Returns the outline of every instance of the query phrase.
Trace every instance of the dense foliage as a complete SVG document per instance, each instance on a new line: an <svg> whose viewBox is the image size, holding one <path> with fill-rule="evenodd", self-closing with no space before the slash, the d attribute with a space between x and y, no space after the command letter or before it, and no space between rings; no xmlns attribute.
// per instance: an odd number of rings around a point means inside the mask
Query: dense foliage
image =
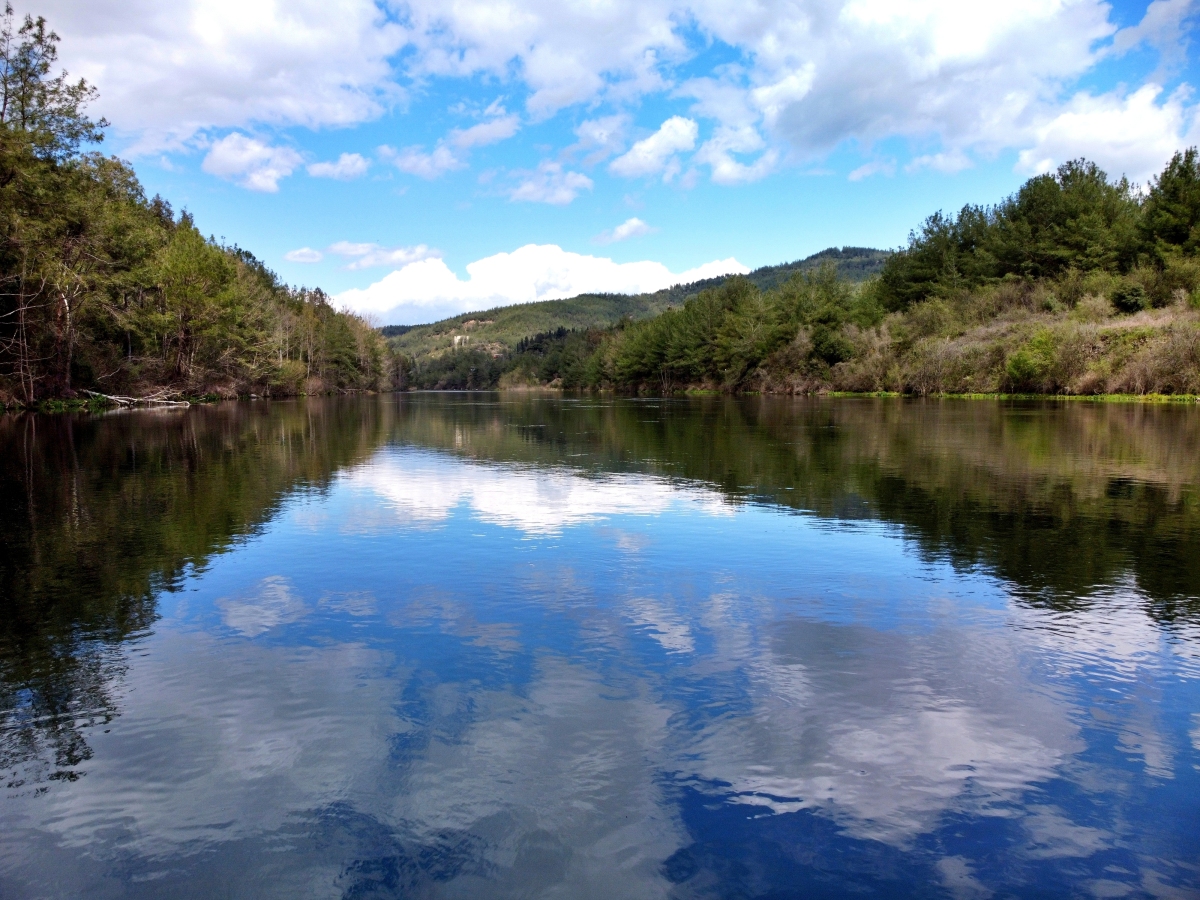
<svg viewBox="0 0 1200 900"><path fill-rule="evenodd" d="M30 405L45 398L70 397L85 389L112 394L166 389L193 394L281 393L373 387L388 379L387 346L369 322L333 309L322 292L290 289L248 252L204 238L186 212L176 215L162 198L148 199L127 163L84 149L101 142L106 122L89 120L84 109L96 92L85 81L69 82L65 73L54 74L58 38L41 19L26 18L17 28L9 6L0 29L0 402Z"/></svg>
<svg viewBox="0 0 1200 900"><path fill-rule="evenodd" d="M535 336L552 335L560 329L575 331L610 328L628 320L652 318L667 310L680 307L691 297L704 291L719 288L728 280L728 275L674 286L649 294L630 295L608 294L586 294L567 299L528 303L463 314L425 325L411 326L387 326L382 331L399 353L416 358L430 358L457 345L462 349L506 356L518 351L518 344ZM761 291L776 287L797 275L831 265L846 281L857 282L878 274L890 253L869 248L845 247L827 249L804 259L776 266L761 267L744 277ZM442 375L448 363L440 363L430 369Z"/></svg>
<svg viewBox="0 0 1200 900"><path fill-rule="evenodd" d="M1095 165L1079 159L1028 181L1013 195L994 207L967 206L955 216L933 214L900 252L879 258L880 276L856 283L841 274L834 253L819 269L806 268L783 280L731 278L649 318L623 320L606 329L550 329L509 349L433 351L412 366L413 384L424 387L473 387L535 385L665 391L686 387L801 392L825 390L913 392L1200 393L1200 159L1195 148L1177 154L1143 192L1122 179L1113 181Z"/></svg>

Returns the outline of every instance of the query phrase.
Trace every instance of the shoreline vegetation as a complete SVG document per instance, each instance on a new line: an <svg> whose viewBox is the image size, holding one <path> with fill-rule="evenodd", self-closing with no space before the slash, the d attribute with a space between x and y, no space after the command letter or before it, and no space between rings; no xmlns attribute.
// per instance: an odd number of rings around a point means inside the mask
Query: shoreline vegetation
<svg viewBox="0 0 1200 900"><path fill-rule="evenodd" d="M662 394L699 390L733 393L954 395L959 396L1197 396L1200 390L1200 157L1194 147L1173 157L1144 190L1078 159L1027 181L1017 192L994 206L967 206L954 217L937 212L911 234L907 247L885 257L877 274L856 282L841 276L831 260L765 289L748 277L732 277L647 317L586 329L562 327L524 338L511 347L472 347L461 318L423 328L448 344L405 357L405 382L419 388L511 388L540 386ZM398 353L407 354L415 328L390 340Z"/></svg>
<svg viewBox="0 0 1200 900"><path fill-rule="evenodd" d="M388 393L430 394L449 393L467 393L479 391L536 395L602 395L637 396L609 389L595 389L572 391L546 385L518 385L496 388L412 388L377 391L367 390L308 392L273 395L246 395L227 397L211 394L197 396L177 395L180 399L165 402L150 398L114 398L86 396L67 400L53 399L40 401L33 407L0 405L0 414L27 411L50 413L84 412L97 413L135 409L171 409L241 400L258 401L297 399L307 397L329 397L338 394L367 396ZM1005 402L1022 401L1055 401L1102 404L1119 404L1170 405L1200 403L1200 394L1056 394L1034 393L936 393L917 395L895 391L820 391L801 394L786 394L768 391L740 391L732 396L790 396L835 399L874 399ZM713 389L690 388L678 389L667 395L661 393L641 396L682 397L730 396L731 392Z"/></svg>
<svg viewBox="0 0 1200 900"><path fill-rule="evenodd" d="M176 214L162 197L147 198L129 164L90 150L102 142L107 122L88 119L84 108L97 96L94 87L56 71L58 38L42 18L17 20L9 6L0 20L0 406L7 408L94 408L110 402L89 394L178 401L203 398L264 397L395 388L396 361L379 329L363 317L335 309L321 290L289 287L249 251L203 236L186 210Z"/></svg>
<svg viewBox="0 0 1200 900"><path fill-rule="evenodd" d="M0 409L96 409L150 400L175 402L420 389L607 390L636 395L688 392L994 397L1033 396L1181 398L1200 396L1200 158L1195 147L1176 154L1144 189L1080 159L1028 180L1017 192L992 206L966 206L956 215L934 214L894 253L866 248L831 248L805 260L641 296L593 295L460 315L431 325L378 327L364 317L335 308L322 290L290 287L248 251L202 235L190 215L157 196L148 199L128 163L96 152L107 123L84 114L97 91L56 71L58 38L41 18L17 20L9 6L0 22Z"/></svg>

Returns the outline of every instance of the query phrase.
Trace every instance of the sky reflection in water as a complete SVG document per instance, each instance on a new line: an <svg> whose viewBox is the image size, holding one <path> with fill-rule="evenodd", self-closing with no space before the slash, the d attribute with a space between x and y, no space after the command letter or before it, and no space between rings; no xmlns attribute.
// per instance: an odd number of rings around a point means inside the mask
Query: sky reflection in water
<svg viewBox="0 0 1200 900"><path fill-rule="evenodd" d="M903 523L882 516L824 517L649 466L602 464L554 447L532 460L480 449L482 431L463 430L451 398L422 406L445 430L398 426L359 460L336 469L327 486L288 495L261 528L157 596L157 623L106 650L117 715L86 733L92 754L74 780L12 779L0 815L0 894L7 896L634 897L839 896L871 889L883 896L1200 896L1200 640L1193 619L1156 620L1135 576L1110 578L1073 605L1018 602L1023 586L917 547Z"/></svg>

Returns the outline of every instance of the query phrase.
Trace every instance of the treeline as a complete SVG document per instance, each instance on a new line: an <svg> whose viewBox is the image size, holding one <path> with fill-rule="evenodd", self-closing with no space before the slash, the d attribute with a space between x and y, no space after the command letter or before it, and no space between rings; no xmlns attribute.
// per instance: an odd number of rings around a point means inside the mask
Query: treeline
<svg viewBox="0 0 1200 900"><path fill-rule="evenodd" d="M1094 164L1079 159L1026 182L1016 193L993 207L967 206L954 217L935 213L910 238L907 247L885 258L879 276L858 284L841 277L831 264L764 291L744 278L734 278L650 319L623 322L609 329L542 334L499 359L471 350L428 358L410 367L414 385L425 387L478 387L547 384L569 388L611 388L657 392L686 388L804 392L829 390L915 393L1200 393L1200 159L1195 148L1177 154L1143 192L1124 179L1113 181Z"/></svg>
<svg viewBox="0 0 1200 900"><path fill-rule="evenodd" d="M323 291L290 288L248 251L203 237L186 211L177 215L162 198L148 199L129 165L84 149L102 142L106 122L89 120L84 108L96 97L92 86L55 72L57 38L42 19L25 18L18 28L7 6L0 35L0 404L29 406L43 400L76 397L86 390L106 394L285 394L391 386L395 365L385 341L369 321L334 309Z"/></svg>
<svg viewBox="0 0 1200 900"><path fill-rule="evenodd" d="M1195 258L1200 242L1200 172L1196 147L1175 155L1143 197L1124 177L1114 183L1095 164L1080 160L1062 165L1055 174L1031 178L1018 192L994 207L965 206L956 217L933 214L911 238L907 249L886 261L879 285L880 299L889 310L902 310L931 297L948 297L1008 280L1045 281L1057 288L1063 302L1072 303L1090 291L1110 293L1119 310L1127 313L1170 303L1178 290L1191 295L1200 283L1200 262Z"/></svg>

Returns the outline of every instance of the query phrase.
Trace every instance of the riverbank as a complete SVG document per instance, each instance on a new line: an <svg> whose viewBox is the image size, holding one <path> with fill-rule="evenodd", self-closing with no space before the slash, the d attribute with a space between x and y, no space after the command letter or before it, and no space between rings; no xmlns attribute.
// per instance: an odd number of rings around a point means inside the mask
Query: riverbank
<svg viewBox="0 0 1200 900"><path fill-rule="evenodd" d="M120 397L94 394L90 396L41 400L33 404L25 405L18 402L0 403L0 414L27 412L51 413L84 412L100 413L123 408L184 408L195 405L203 405L235 400L254 401L289 400L304 397L327 397L349 395L373 395L386 392L363 389L343 389L337 390L276 394L260 394L256 393L230 394L207 393L200 395L172 392L165 397L155 395L130 397Z"/></svg>
<svg viewBox="0 0 1200 900"><path fill-rule="evenodd" d="M742 391L734 392L696 388L676 390L668 394L630 394L609 389L576 391L547 386L518 386L495 389L498 394L533 395L542 394L556 396L575 393L590 395L661 397L681 396L690 397L715 396L747 397L754 396L787 396L838 399L896 399L1000 401L1066 401L1107 404L1187 404L1200 403L1200 395L1134 394L1110 394L1088 395L1021 393L936 393L924 395L907 394L894 391L819 391L807 393L764 391ZM79 398L70 400L52 400L42 401L30 407L0 404L0 415L27 412L50 413L106 412L129 407L103 398ZM234 400L263 401L346 395L374 395L381 393L435 394L463 392L459 390L417 390L387 392L365 391L349 391L273 396L248 395L233 397L210 395L195 397L182 397L171 405L178 406L204 405ZM142 408L152 408L155 403L137 404Z"/></svg>

